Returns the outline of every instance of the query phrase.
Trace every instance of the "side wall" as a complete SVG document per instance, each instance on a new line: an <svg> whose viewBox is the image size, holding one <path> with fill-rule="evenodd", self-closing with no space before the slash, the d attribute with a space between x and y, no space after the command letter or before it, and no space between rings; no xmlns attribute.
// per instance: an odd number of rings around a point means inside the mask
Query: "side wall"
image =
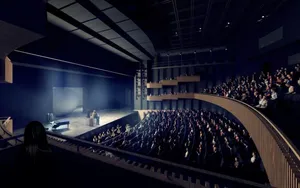
<svg viewBox="0 0 300 188"><path fill-rule="evenodd" d="M237 66L235 70L239 74L247 74L264 69L264 68L272 71L279 67L288 65L288 56L298 53L300 53L300 28L298 21L300 18L300 10L299 12L300 1L296 0L290 0L285 3L277 12L271 15L267 19L260 23L256 23L256 20L253 20L252 23L236 31L236 37L232 41L233 46L235 46L235 50ZM283 28L283 38L280 40L270 45L263 48L259 48L259 39L281 27Z"/></svg>

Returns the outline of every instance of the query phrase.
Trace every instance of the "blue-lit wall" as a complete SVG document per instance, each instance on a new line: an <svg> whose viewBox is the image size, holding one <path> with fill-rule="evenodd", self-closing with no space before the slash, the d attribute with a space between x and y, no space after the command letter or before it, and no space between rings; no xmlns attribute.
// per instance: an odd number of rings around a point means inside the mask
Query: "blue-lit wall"
<svg viewBox="0 0 300 188"><path fill-rule="evenodd" d="M120 80L117 78L112 79L100 78L86 75L74 74L69 73L18 66L14 66L14 77L13 75L14 83L12 84L1 84L0 87L1 94L0 103L0 117L11 116L14 120L14 129L23 128L29 121L36 120L45 122L47 113L52 112L53 93L52 88L55 87L82 87L84 91L83 96L83 101L84 109L111 109L128 107L125 103L125 88L133 88L133 79L127 78ZM122 85L122 88L117 86Z"/></svg>

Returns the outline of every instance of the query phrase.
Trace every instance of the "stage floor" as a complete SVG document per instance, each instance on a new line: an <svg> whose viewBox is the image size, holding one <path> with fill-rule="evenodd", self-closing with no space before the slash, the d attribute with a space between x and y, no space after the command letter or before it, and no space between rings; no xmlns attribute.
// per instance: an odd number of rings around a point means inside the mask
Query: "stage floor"
<svg viewBox="0 0 300 188"><path fill-rule="evenodd" d="M63 126L59 127L54 131L53 132L59 133L63 135L74 137L78 136L92 130L110 123L114 121L122 118L134 112L134 111L126 109L117 110L103 110L97 111L100 115L100 125L92 127L88 126L88 118L86 118L87 113L74 113L74 114L67 117L61 118L56 119L55 121L62 121L67 120L65 121L70 121L69 129L67 129L67 126ZM24 129L14 130L14 135L24 134ZM48 124L44 124L45 128L48 128L48 131L52 131L52 126L54 125Z"/></svg>
<svg viewBox="0 0 300 188"><path fill-rule="evenodd" d="M81 113L81 114L58 119L55 121L66 121L64 120L70 121L69 129L66 129L66 125L58 128L54 131L52 132L57 132L63 135L74 137L78 136L92 130L110 123L114 121L124 117L134 112L131 110L101 110L103 111L98 111L96 112L100 114L100 125L95 126L91 128L88 124L89 119L87 118L86 117L86 112L85 114ZM50 129L47 131L51 131L52 125L48 124L44 126Z"/></svg>

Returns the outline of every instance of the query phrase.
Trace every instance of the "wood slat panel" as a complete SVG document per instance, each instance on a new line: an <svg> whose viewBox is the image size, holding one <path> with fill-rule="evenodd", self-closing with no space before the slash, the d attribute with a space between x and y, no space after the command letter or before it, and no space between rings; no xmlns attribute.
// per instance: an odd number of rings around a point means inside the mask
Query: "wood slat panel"
<svg viewBox="0 0 300 188"><path fill-rule="evenodd" d="M179 76L178 78L177 76L177 81L180 82L200 82L200 76Z"/></svg>

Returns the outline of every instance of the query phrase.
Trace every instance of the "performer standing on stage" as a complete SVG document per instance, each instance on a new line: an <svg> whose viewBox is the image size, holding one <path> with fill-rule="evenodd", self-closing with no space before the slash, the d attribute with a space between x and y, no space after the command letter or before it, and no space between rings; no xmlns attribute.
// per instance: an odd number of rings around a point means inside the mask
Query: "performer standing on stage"
<svg viewBox="0 0 300 188"><path fill-rule="evenodd" d="M95 109L92 114L92 118L95 119L96 119L96 125L99 125L100 123L100 117L98 113L97 113Z"/></svg>

